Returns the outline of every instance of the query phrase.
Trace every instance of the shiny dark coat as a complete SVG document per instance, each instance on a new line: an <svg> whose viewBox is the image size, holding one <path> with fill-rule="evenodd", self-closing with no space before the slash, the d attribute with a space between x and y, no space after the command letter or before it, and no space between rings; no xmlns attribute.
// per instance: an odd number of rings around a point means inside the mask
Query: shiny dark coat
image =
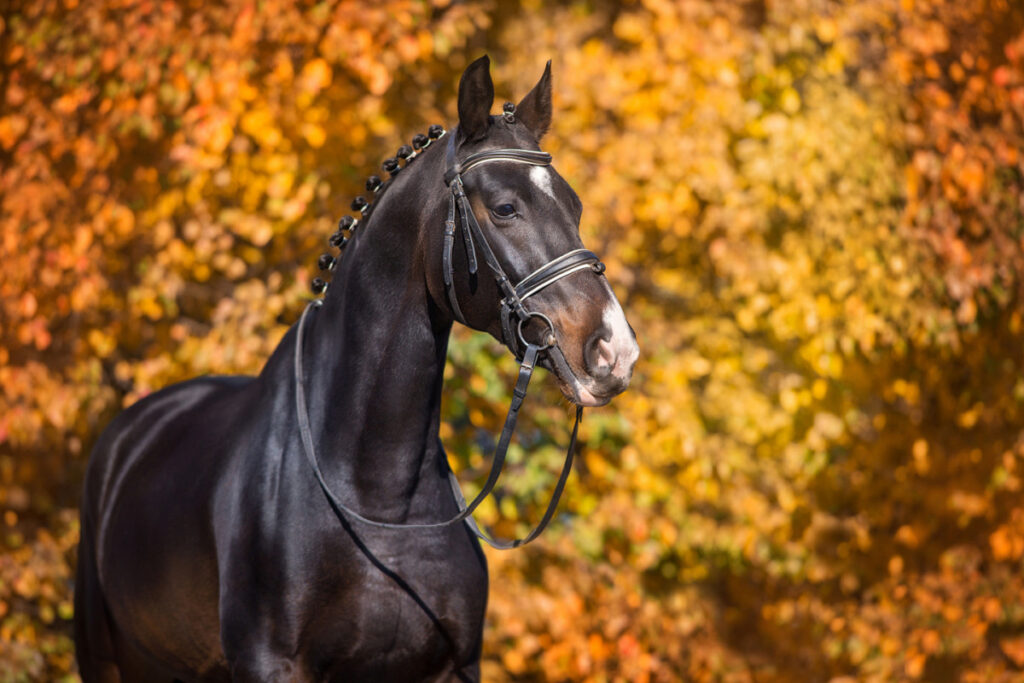
<svg viewBox="0 0 1024 683"><path fill-rule="evenodd" d="M327 503L302 453L294 406L294 328L286 334L258 377L204 377L169 387L136 403L117 417L96 443L85 481L75 604L75 632L79 665L84 681L376 681L477 680L488 585L486 564L478 542L463 523L433 530L380 530L338 520ZM341 259L323 306L308 317L303 350L311 424L325 478L346 503L377 520L430 523L453 516L458 509L445 476L445 454L438 435L443 372L452 319L440 277L441 238L447 205L443 144L435 144L397 177ZM552 172L557 202L543 197L521 169L494 164L466 185L483 228L497 233L493 247L517 277L578 243L579 200L564 181ZM459 87L458 155L494 146L535 148L550 120L550 71L521 103L515 125L489 115L493 88L485 57L468 68ZM602 329L601 310L611 294L602 277L570 277L536 298L559 326L559 341L573 370L608 397L625 387L620 379L589 379L597 363L585 348ZM460 300L470 325L499 336L497 290L487 277L466 277L466 255L456 248ZM496 226L487 208L514 201L521 215L515 226Z"/></svg>

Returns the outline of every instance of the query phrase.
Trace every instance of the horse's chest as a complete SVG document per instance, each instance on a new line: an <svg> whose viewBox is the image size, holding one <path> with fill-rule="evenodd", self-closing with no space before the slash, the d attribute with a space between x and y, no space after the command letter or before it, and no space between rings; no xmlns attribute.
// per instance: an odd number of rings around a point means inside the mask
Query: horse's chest
<svg viewBox="0 0 1024 683"><path fill-rule="evenodd" d="M336 580L320 584L326 589L308 603L316 607L315 623L323 624L309 651L310 666L326 680L426 680L450 668L454 670L479 656L487 594L487 571L482 557L471 541L434 545L405 540L383 549L366 546L347 558L346 566L339 568Z"/></svg>

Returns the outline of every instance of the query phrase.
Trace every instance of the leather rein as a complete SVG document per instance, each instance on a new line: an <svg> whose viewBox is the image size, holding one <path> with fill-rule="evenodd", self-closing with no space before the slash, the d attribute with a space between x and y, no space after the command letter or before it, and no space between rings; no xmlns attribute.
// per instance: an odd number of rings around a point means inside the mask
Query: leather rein
<svg viewBox="0 0 1024 683"><path fill-rule="evenodd" d="M540 535L553 517L571 470L583 406L577 406L574 425L562 470L544 515L535 528L522 538L506 541L491 537L479 528L471 515L493 489L500 476L522 404L534 370L541 354L546 354L561 374L570 370L557 344L553 322L541 312L528 310L524 300L569 275L586 269L602 275L605 266L594 253L585 249L572 250L548 262L513 285L496 257L471 208L462 181L462 175L482 164L499 162L546 166L551 164L551 156L543 152L519 149L494 149L472 154L461 162L455 160L454 134L449 136L444 180L450 192L448 215L445 225L442 259L445 288L454 317L460 322L467 324L458 303L454 283L452 252L458 220L462 229L470 275L476 274L478 267L476 256L477 247L503 295L500 311L503 341L521 364L511 400L487 479L477 496L467 504L455 474L448 468L449 482L460 512L446 521L431 523L390 523L367 518L342 502L326 483L315 452L305 395L302 356L304 323L310 311L321 306L322 300L312 300L303 312L297 327L294 358L296 411L305 455L331 508L343 523L348 517L371 527L391 529L425 529L445 527L464 521L480 539L497 549L510 549L529 543ZM535 317L549 327L540 343L531 342L523 335L523 327Z"/></svg>

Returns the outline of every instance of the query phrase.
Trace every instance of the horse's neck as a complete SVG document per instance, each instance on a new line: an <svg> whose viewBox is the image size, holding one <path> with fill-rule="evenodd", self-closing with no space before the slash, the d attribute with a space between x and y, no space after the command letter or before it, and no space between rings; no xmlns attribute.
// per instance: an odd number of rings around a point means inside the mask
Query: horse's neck
<svg viewBox="0 0 1024 683"><path fill-rule="evenodd" d="M373 518L394 520L417 515L424 483L435 487L441 454L438 436L441 388L450 323L440 319L430 302L420 264L415 263L416 235L401 233L412 228L408 216L382 205L357 242L343 255L323 306L310 316L315 320L304 348L310 417L316 450L327 480L340 497Z"/></svg>

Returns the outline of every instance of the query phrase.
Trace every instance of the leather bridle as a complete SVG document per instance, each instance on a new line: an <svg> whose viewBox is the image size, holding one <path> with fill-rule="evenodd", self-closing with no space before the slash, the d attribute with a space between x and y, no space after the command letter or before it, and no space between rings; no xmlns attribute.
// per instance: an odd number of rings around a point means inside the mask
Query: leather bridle
<svg viewBox="0 0 1024 683"><path fill-rule="evenodd" d="M494 277L503 297L499 303L503 341L520 363L519 373L488 477L478 495L467 505L455 474L449 469L447 475L460 512L446 521L433 523L387 523L367 518L341 502L326 483L316 457L305 397L302 357L304 322L310 310L319 307L321 300L313 300L304 311L297 327L295 350L296 409L304 452L331 507L339 519L352 518L372 527L394 529L423 529L444 527L464 521L481 540L498 549L508 549L526 544L538 537L553 517L572 466L576 441L583 408L577 405L574 425L562 470L546 510L539 524L522 539L503 541L491 537L480 529L471 515L493 489L500 475L529 382L541 354L546 354L562 377L572 377L571 371L558 346L553 323L542 313L528 309L523 301L576 271L590 270L601 275L605 266L594 253L585 249L575 249L549 261L513 285L494 253L472 210L463 185L462 176L481 164L502 162L544 166L551 165L551 155L539 151L503 148L474 153L459 163L455 158L455 135L449 134L444 180L450 192L449 206L443 241L442 265L445 288L454 318L466 325L466 320L457 301L452 254L458 218L461 225L470 275L475 275L478 267L476 253L477 248ZM523 327L533 318L539 319L549 327L540 343L530 342L523 333Z"/></svg>
<svg viewBox="0 0 1024 683"><path fill-rule="evenodd" d="M524 356L521 347L529 346L522 334L522 326L535 316L548 325L547 347L558 348L553 342L554 326L544 314L527 310L523 300L578 270L591 269L599 273L604 272L604 265L594 253L586 249L576 249L553 259L513 285L495 255L472 210L463 185L462 175L480 165L497 162L526 164L536 166L549 166L552 159L550 154L538 151L506 148L489 150L473 154L460 163L455 160L454 136L450 136L446 152L446 170L444 180L450 191L449 209L445 227L442 261L446 293L454 316L460 323L467 324L458 302L454 281L452 253L456 227L456 214L461 218L461 227L467 255L468 269L471 276L477 273L474 239L479 243L481 253L503 295L500 305L500 313L503 341L519 360ZM513 328L513 317L519 323Z"/></svg>

